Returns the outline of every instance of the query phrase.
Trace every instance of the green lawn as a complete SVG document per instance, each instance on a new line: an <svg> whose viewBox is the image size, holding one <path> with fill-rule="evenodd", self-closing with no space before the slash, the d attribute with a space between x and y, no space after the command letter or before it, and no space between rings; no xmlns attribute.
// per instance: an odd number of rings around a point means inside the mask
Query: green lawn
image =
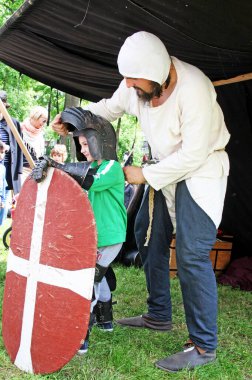
<svg viewBox="0 0 252 380"><path fill-rule="evenodd" d="M76 356L63 368L54 374L46 375L32 375L22 372L11 363L7 354L0 336L0 379L11 379L15 380L26 379L89 380L160 380L164 379L185 380L191 379L206 380L245 380L252 379L252 293L244 292L226 287L219 286L219 339L218 358L216 362L192 371L184 371L174 374L164 372L154 367L155 361L180 350L187 337L181 294L177 278L171 280L171 287L173 303L173 317L174 329L168 333L161 333L149 331L115 327L114 332L110 333L105 333L94 327L90 340L90 347L88 353L81 357ZM115 319L123 317L136 315L146 311L146 293L143 269L129 268L118 265L114 265L117 276L118 285L113 298L118 302L114 307L114 313ZM7 252L0 241L0 296L2 301L3 294ZM0 230L1 234L10 222L9 219Z"/></svg>

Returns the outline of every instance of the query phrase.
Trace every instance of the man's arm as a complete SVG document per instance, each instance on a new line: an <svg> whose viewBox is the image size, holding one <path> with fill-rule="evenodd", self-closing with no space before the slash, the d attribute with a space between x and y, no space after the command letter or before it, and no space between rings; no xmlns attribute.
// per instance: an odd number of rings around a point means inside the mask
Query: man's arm
<svg viewBox="0 0 252 380"><path fill-rule="evenodd" d="M82 109L88 110L95 114L103 117L109 121L113 121L119 118L127 111L128 105L127 106L128 96L127 96L129 89L126 88L125 81L122 81L120 85L113 95L110 99L103 99L96 103L90 103ZM64 136L68 134L69 128L67 124L63 124L61 119L61 115L59 113L54 119L51 124L52 129L59 134Z"/></svg>

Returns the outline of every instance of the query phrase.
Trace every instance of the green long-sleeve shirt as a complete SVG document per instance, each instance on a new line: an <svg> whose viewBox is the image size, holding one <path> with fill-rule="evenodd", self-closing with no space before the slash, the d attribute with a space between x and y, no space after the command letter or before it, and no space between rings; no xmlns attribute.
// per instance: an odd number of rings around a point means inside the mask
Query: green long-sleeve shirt
<svg viewBox="0 0 252 380"><path fill-rule="evenodd" d="M108 161L104 160L99 167L97 172L94 177L94 181L88 192L88 196L93 209L97 228L98 238L98 247L106 246L124 242L126 237L127 217L127 213L124 204L124 187L125 181L123 171L119 163L113 160ZM93 168L97 166L97 162L93 162L91 166Z"/></svg>

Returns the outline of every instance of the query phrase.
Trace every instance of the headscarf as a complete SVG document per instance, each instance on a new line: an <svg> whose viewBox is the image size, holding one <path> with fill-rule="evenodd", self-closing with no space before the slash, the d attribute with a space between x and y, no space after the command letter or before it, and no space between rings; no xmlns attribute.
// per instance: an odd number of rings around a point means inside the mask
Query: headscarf
<svg viewBox="0 0 252 380"><path fill-rule="evenodd" d="M39 128L35 128L32 124L31 125L30 118L26 118L22 123L21 121L21 127L22 131L24 131L32 138L41 134L43 134L43 127Z"/></svg>
<svg viewBox="0 0 252 380"><path fill-rule="evenodd" d="M37 158L43 155L44 153L45 146L44 137L44 132L43 127L42 127L38 129L33 126L30 122L30 118L26 118L21 124L21 128L23 136L23 140L28 150L33 149Z"/></svg>
<svg viewBox="0 0 252 380"><path fill-rule="evenodd" d="M118 68L121 75L128 78L140 78L150 80L159 83L161 86L166 80L170 71L171 59L163 42L156 36L148 32L140 31L130 36L126 39L119 52L117 63L118 63Z"/></svg>

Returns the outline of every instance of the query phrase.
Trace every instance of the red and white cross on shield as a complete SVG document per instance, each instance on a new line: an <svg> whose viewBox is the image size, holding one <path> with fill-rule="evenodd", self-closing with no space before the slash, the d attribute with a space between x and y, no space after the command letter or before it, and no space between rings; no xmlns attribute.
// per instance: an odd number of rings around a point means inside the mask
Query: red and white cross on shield
<svg viewBox="0 0 252 380"><path fill-rule="evenodd" d="M74 356L87 332L89 320L97 248L96 229L93 213L86 194L74 180L62 171L50 168L46 179L38 184L32 179L28 178L25 182L20 193L13 223L10 250L8 258L3 307L3 338L6 349L12 361L19 369L32 373L50 373L56 371L64 365Z"/></svg>

